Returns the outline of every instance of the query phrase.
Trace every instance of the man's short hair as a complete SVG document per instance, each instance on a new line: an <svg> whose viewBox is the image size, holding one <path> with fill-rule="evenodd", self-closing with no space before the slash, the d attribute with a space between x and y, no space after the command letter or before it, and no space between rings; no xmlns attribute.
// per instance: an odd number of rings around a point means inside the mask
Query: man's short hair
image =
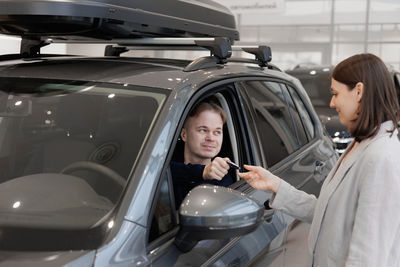
<svg viewBox="0 0 400 267"><path fill-rule="evenodd" d="M215 102L211 100L206 100L200 102L192 108L192 109L189 113L188 117L186 119L185 124L186 126L186 123L190 117L195 117L204 111L208 110L219 114L221 117L223 124L225 124L226 120L226 114L224 110L220 107L220 105Z"/></svg>

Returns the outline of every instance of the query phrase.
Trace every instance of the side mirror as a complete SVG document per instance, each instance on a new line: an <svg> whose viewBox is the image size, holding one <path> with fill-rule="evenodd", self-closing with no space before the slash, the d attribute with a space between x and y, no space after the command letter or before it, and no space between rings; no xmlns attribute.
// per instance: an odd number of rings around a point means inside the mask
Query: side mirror
<svg viewBox="0 0 400 267"><path fill-rule="evenodd" d="M237 191L224 187L208 185L200 185L191 190L183 201L179 210L180 226L180 230L175 241L175 245L183 252L188 252L196 245L198 241L208 239L224 239L243 235L254 231L258 226L262 220L264 210L264 206L255 201L248 196Z"/></svg>

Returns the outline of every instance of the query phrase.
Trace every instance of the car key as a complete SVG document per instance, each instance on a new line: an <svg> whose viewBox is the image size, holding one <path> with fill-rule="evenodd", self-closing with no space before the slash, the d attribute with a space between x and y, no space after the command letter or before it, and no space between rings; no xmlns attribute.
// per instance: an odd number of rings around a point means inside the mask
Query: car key
<svg viewBox="0 0 400 267"><path fill-rule="evenodd" d="M227 162L230 167L231 168L235 169L239 169L240 168L239 165L238 165L235 163L231 161L227 161Z"/></svg>

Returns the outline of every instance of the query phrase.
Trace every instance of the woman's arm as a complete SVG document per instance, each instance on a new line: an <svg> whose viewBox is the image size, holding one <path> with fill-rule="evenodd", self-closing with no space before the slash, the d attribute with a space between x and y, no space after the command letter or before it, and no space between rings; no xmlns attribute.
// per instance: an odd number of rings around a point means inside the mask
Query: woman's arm
<svg viewBox="0 0 400 267"><path fill-rule="evenodd" d="M262 167L245 165L244 166L249 172L237 174L242 178L253 187L253 188L266 191L271 191L274 193L274 197L270 203L271 207L282 211L300 220L311 223L312 221L317 199L314 195L310 195L300 190L298 190L289 184Z"/></svg>
<svg viewBox="0 0 400 267"><path fill-rule="evenodd" d="M274 196L271 204L270 202L271 207L282 211L287 214L307 223L311 224L313 217L315 208L317 201L316 197L303 191L297 189L285 181L282 180L278 192Z"/></svg>

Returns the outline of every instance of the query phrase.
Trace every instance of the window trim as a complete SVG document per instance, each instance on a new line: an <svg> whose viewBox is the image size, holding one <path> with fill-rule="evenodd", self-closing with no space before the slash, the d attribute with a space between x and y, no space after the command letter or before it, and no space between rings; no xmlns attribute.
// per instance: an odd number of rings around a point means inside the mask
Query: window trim
<svg viewBox="0 0 400 267"><path fill-rule="evenodd" d="M263 147L261 146L259 130L255 126L253 129L258 145L253 147L257 147L259 155L262 161L263 167L267 168L271 168L271 170L278 170L288 162L291 158L295 157L314 143L318 138L321 134L318 133L315 116L309 111L314 111L309 107L310 103L303 98L301 91L298 94L299 99L303 102L312 122L314 131L314 137L305 144L300 146L297 150L295 150L283 159L277 162L273 165L269 166L263 153L262 154ZM288 81L283 79L279 79L275 77L247 77L249 78L239 80L235 83L238 88L240 94L245 98L243 102L247 105L246 109L247 115L251 117L251 122L255 125L255 116L254 112L251 108L251 102L250 97L247 92L243 88L243 83L251 81L256 81L263 82L261 81L276 82L281 83L294 88L294 90L298 91L298 87L294 84ZM292 118L291 118L293 126L295 123ZM288 92L290 96L291 98L290 92ZM297 132L297 126L295 129Z"/></svg>
<svg viewBox="0 0 400 267"><path fill-rule="evenodd" d="M294 92L302 103L307 113L313 127L313 136L308 132L307 128L304 124L303 120L301 120L302 127L304 132L305 133L308 140L307 144L308 143L315 138L316 133L316 129L315 124L313 120L309 110L306 105L304 100L302 99L300 94L299 94L295 88L296 87L289 84L286 84L287 90L298 112L300 113L299 110L298 104L295 100L291 92L290 88L293 88ZM300 119L301 117L299 113Z"/></svg>

